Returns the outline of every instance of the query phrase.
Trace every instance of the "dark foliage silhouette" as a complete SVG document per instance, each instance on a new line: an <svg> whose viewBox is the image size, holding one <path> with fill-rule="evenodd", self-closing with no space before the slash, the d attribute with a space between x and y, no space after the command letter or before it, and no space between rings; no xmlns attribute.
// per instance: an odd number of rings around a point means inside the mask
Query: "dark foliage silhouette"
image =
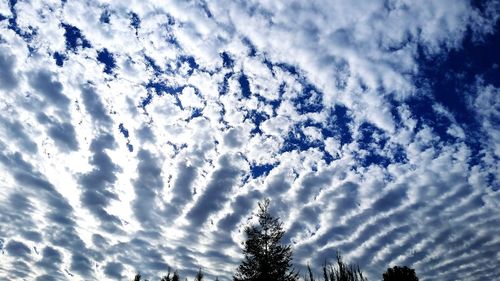
<svg viewBox="0 0 500 281"><path fill-rule="evenodd" d="M395 266L391 268L388 268L386 272L384 273L383 274L383 281L417 281L419 280L417 276L416 275L415 270L406 266L401 267L399 266Z"/></svg>
<svg viewBox="0 0 500 281"><path fill-rule="evenodd" d="M330 266L325 265L323 268L323 273L326 281L367 281L367 278L364 277L358 265L348 264L344 263L340 254L337 252L337 263L334 265L328 265Z"/></svg>
<svg viewBox="0 0 500 281"><path fill-rule="evenodd" d="M237 273L233 277L234 281L293 281L298 280L298 273L295 272L291 264L293 254L290 245L284 245L279 242L284 234L280 220L271 216L269 212L269 205L270 201L268 199L259 204L259 211L257 215L259 224L245 227L245 231L247 238L244 244L244 259L237 269Z"/></svg>
<svg viewBox="0 0 500 281"><path fill-rule="evenodd" d="M204 276L201 270L200 268L196 275L195 280L196 281L201 281L203 280L203 276Z"/></svg>
<svg viewBox="0 0 500 281"><path fill-rule="evenodd" d="M324 281L368 281L368 279L364 277L358 265L346 264L342 259L341 255L337 252L337 262L333 265L329 265L325 264L322 269ZM313 273L309 265L307 266L308 274L304 276L304 281L315 281Z"/></svg>
<svg viewBox="0 0 500 281"><path fill-rule="evenodd" d="M171 274L170 269L168 273L168 274L164 276L159 280L162 281L180 281L180 277L176 270L174 272L171 277ZM141 276L140 274L136 274L134 278L134 281L142 281ZM197 273L200 274L201 274L201 278L203 278L203 274L200 269L200 271ZM195 279L196 280L203 280L201 279ZM148 281L147 279L143 281ZM197 274L197 278L198 278L198 276Z"/></svg>
<svg viewBox="0 0 500 281"><path fill-rule="evenodd" d="M179 275L178 275L177 271L174 271L172 278L171 276L171 272L169 268L167 275L161 278L160 281L179 281L180 279Z"/></svg>
<svg viewBox="0 0 500 281"><path fill-rule="evenodd" d="M134 278L134 281L141 281L141 275L140 274L136 274ZM147 279L143 281L149 281Z"/></svg>
<svg viewBox="0 0 500 281"><path fill-rule="evenodd" d="M303 276L304 281L315 281L314 276L314 275L311 268L309 264L307 266L307 270L308 270L307 274Z"/></svg>

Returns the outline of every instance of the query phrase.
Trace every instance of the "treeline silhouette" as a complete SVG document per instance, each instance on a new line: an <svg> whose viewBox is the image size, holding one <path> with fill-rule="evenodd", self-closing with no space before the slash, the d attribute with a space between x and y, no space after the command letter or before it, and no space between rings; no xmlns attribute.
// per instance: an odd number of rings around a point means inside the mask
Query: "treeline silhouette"
<svg viewBox="0 0 500 281"><path fill-rule="evenodd" d="M324 264L321 269L322 275L318 278L314 275L313 271L309 265L307 267L307 272L302 275L293 267L292 262L293 252L290 245L280 243L284 233L281 220L270 215L269 210L270 199L267 199L263 202L259 203L259 211L257 214L258 224L247 226L245 232L247 239L245 242L243 251L244 257L236 272L232 277L233 281L340 281L369 281L363 274L358 265L345 263L338 251L335 263ZM406 266L395 266L386 270L382 275L382 281L418 281L415 270ZM180 281L181 279L177 271L169 272L159 281ZM203 272L200 268L194 279L196 281L200 281L205 280ZM141 274L137 274L133 281L141 281ZM218 277L214 280L218 281Z"/></svg>

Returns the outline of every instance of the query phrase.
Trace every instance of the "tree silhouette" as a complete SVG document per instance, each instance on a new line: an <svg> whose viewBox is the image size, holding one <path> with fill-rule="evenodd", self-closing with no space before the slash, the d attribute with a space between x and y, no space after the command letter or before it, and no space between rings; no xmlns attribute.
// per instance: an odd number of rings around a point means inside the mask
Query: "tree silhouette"
<svg viewBox="0 0 500 281"><path fill-rule="evenodd" d="M308 263L307 268L308 274L303 276L304 281L315 281L313 273L311 268L309 264Z"/></svg>
<svg viewBox="0 0 500 281"><path fill-rule="evenodd" d="M337 261L336 265L331 265L327 266L326 263L323 267L323 276L325 281L367 281L367 278L364 277L358 265L347 264L343 262L341 255L338 252L336 257Z"/></svg>
<svg viewBox="0 0 500 281"><path fill-rule="evenodd" d="M171 281L180 281L180 277L177 271L174 271L173 276L171 279Z"/></svg>
<svg viewBox="0 0 500 281"><path fill-rule="evenodd" d="M279 242L284 234L281 223L278 218L272 217L269 212L269 206L270 200L266 198L265 202L259 203L259 211L257 215L259 224L245 227L245 231L247 239L244 245L244 259L237 269L237 273L233 277L234 281L293 281L298 280L298 274L291 267L292 256L293 254L290 245L284 245Z"/></svg>
<svg viewBox="0 0 500 281"><path fill-rule="evenodd" d="M196 275L195 280L196 281L201 281L203 280L203 276L204 276L201 270L201 268L200 268Z"/></svg>
<svg viewBox="0 0 500 281"><path fill-rule="evenodd" d="M383 273L383 281L417 281L419 280L417 276L416 275L415 270L410 268L406 266L401 267L399 266L395 266L391 268L390 269L389 267L385 273Z"/></svg>
<svg viewBox="0 0 500 281"><path fill-rule="evenodd" d="M141 281L141 276L139 273L135 275L134 280L135 281ZM144 281L148 281L146 278Z"/></svg>
<svg viewBox="0 0 500 281"><path fill-rule="evenodd" d="M163 276L160 280L161 281L171 281L171 276L170 278L171 272L170 267L167 274L168 275Z"/></svg>

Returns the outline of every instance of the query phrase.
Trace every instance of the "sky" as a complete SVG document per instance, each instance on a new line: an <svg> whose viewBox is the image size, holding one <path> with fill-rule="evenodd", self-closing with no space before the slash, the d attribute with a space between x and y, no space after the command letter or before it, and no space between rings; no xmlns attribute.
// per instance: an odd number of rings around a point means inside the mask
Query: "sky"
<svg viewBox="0 0 500 281"><path fill-rule="evenodd" d="M209 279L229 280L241 260L245 226L253 222L259 200L271 199L271 213L281 219L286 233L282 241L293 246L295 268L303 270L308 263L317 270L339 250L347 262L359 264L370 280L379 280L388 266L407 265L415 269L421 280L491 280L500 279L500 169L500 1L319 0L315 1L222 0L162 1L125 0L117 1L0 0L0 273L0 280L130 280L137 271L152 280L172 269L191 279L200 267Z"/></svg>

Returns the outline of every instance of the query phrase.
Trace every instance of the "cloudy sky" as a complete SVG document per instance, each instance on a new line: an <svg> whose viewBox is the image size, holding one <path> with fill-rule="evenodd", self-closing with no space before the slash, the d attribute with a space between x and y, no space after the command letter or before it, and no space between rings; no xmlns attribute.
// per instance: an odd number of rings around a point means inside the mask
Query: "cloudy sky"
<svg viewBox="0 0 500 281"><path fill-rule="evenodd" d="M240 261L244 226L249 223L260 199L271 198L272 213L284 220L285 242L293 245L295 266L300 269L309 262L315 269L340 250L347 261L358 263L371 280L378 280L388 266L407 265L415 268L421 280L493 280L500 277L500 180L499 176L500 138L500 2L494 1L319 0L315 1L222 0L164 1L123 0L119 1L0 0L0 280L129 280L138 271L151 279L173 268L190 278L200 266L209 278L229 279Z"/></svg>

